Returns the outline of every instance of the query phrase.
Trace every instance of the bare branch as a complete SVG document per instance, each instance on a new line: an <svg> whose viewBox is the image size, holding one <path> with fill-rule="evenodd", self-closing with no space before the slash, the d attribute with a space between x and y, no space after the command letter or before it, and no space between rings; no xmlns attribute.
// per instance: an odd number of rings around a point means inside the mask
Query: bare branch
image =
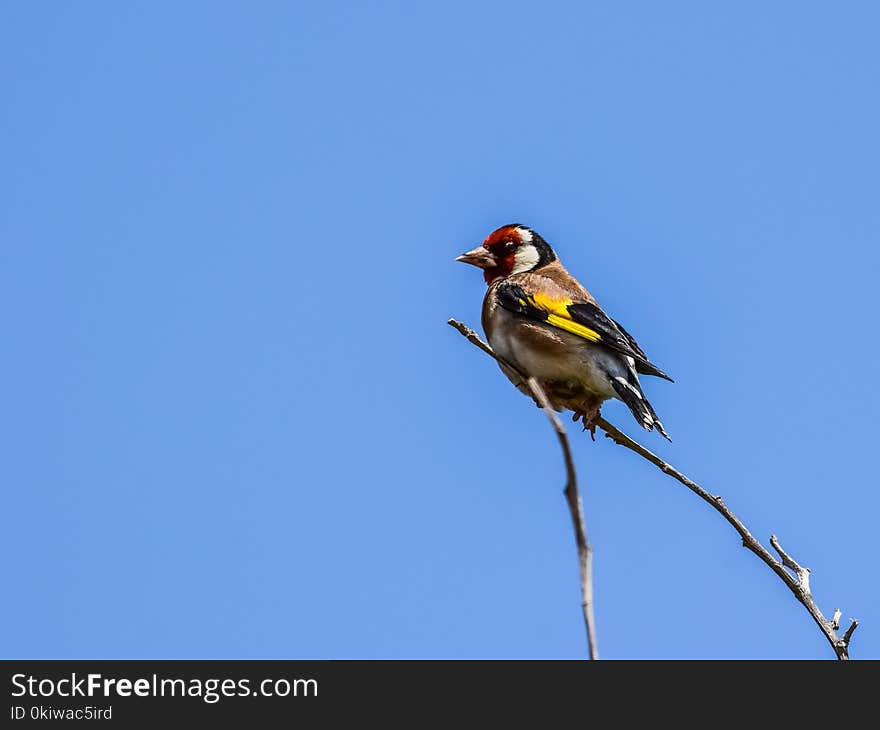
<svg viewBox="0 0 880 730"><path fill-rule="evenodd" d="M542 408L553 426L563 451L567 477L564 493L569 507L574 528L578 552L581 583L582 608L588 640L589 659L598 659L598 654L593 607L592 550L588 542L582 504L579 493L574 463L566 431L541 386L535 378L531 377L526 381L536 400Z"/></svg>
<svg viewBox="0 0 880 730"><path fill-rule="evenodd" d="M473 344L498 361L503 363L509 367L514 368L502 358L496 354L492 348L480 338L478 334L471 328L453 319L449 319L447 323L456 329L467 339Z"/></svg>
<svg viewBox="0 0 880 730"><path fill-rule="evenodd" d="M743 545L754 553L778 575L807 610L829 642L840 660L848 659L848 641L838 637L831 621L825 618L812 596L809 581L809 570L802 567L782 549L776 536L771 536L771 545L779 552L782 562L776 560L768 550L752 535L741 521L729 509L720 496L711 494L653 453L624 434L601 417L597 423L600 428L616 443L634 451L683 484L709 504L725 518L741 536ZM797 579L787 571L786 567L796 572Z"/></svg>
<svg viewBox="0 0 880 730"><path fill-rule="evenodd" d="M598 654L593 605L592 550L588 542L582 504L579 492L575 468L566 430L537 379L524 377L513 365L494 353L491 347L482 340L475 331L451 318L448 323L460 332L466 339L520 376L530 389L536 402L545 412L557 436L563 452L566 472L566 484L564 492L572 518L578 552L582 601L582 608L587 635L589 659L598 659Z"/></svg>
<svg viewBox="0 0 880 730"><path fill-rule="evenodd" d="M831 645L839 661L849 659L848 648L853 633L858 626L858 621L854 619L842 638L837 636L841 611L836 610L832 620L826 619L817 605L812 595L809 581L810 571L797 563L789 554L784 551L775 535L771 536L771 545L779 554L781 561L776 559L749 531L738 517L729 509L720 496L713 495L646 448L601 417L595 422L613 442L636 453L685 486L710 505L735 529L742 539L742 544L764 562L785 584L808 612ZM489 345L482 341L472 329L451 318L448 323L455 328L483 351L515 372L527 382L527 378L508 362L497 356ZM555 428L562 425L554 412L551 418ZM568 461L570 457L566 440L563 447Z"/></svg>

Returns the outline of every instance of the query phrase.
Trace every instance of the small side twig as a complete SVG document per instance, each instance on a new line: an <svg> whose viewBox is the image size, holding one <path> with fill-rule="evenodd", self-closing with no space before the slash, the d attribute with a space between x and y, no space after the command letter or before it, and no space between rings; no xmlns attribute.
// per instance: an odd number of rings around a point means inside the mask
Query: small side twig
<svg viewBox="0 0 880 730"><path fill-rule="evenodd" d="M784 566L788 568L796 574L800 586L804 592L810 593L810 569L801 566L790 556L784 551L780 544L776 535L771 535L770 540L771 545L779 555ZM835 621L832 619L832 626Z"/></svg>
<svg viewBox="0 0 880 730"><path fill-rule="evenodd" d="M770 537L771 545L781 557L779 561L753 536L738 517L727 507L721 496L712 494L601 417L595 422L613 442L626 448L641 456L678 481L710 505L735 529L742 539L742 544L764 562L786 585L811 616L829 642L839 660L849 660L848 648L853 634L859 623L854 618L842 637L838 637L839 622L842 612L837 608L832 619L826 619L812 596L809 579L810 570L801 566L783 550L776 535ZM480 339L473 330L451 318L448 323L479 348L518 374L526 382L530 381L513 366L495 354L491 347ZM571 458L566 438L563 446L567 461ZM560 423L554 412L550 421ZM572 510L573 519L576 513Z"/></svg>
<svg viewBox="0 0 880 730"><path fill-rule="evenodd" d="M843 645L844 650L847 649L852 635L859 624L858 619L852 619L849 627L846 631L840 643ZM848 659L848 654L847 656L838 658L844 659Z"/></svg>

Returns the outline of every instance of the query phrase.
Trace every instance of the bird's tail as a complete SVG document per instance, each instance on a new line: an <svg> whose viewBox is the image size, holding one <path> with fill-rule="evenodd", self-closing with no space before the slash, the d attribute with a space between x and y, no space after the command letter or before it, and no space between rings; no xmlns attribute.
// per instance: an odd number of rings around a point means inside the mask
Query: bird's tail
<svg viewBox="0 0 880 730"><path fill-rule="evenodd" d="M610 380L614 389L618 396L628 407L639 424L648 431L652 431L655 427L662 436L671 442L671 439L667 433L653 408L643 394L637 378L632 378L632 382L621 375Z"/></svg>

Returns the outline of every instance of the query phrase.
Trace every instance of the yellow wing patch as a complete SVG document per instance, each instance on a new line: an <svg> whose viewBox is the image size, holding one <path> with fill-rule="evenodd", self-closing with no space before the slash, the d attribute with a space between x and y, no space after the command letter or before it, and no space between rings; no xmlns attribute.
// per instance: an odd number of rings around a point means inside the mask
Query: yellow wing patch
<svg viewBox="0 0 880 730"><path fill-rule="evenodd" d="M567 307L573 303L569 297L554 298L542 293L536 293L528 297L528 303L538 309L547 313L547 323L581 337L592 342L597 342L601 340L601 335L594 330L571 319Z"/></svg>

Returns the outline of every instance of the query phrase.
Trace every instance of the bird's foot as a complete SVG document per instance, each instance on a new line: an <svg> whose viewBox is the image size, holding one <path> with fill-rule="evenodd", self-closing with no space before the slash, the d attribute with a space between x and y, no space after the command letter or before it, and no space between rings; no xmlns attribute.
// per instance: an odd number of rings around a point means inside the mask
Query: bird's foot
<svg viewBox="0 0 880 730"><path fill-rule="evenodd" d="M601 402L583 404L573 412L572 420L576 422L580 421L584 431L589 431L593 441L595 441L595 431L600 414Z"/></svg>

